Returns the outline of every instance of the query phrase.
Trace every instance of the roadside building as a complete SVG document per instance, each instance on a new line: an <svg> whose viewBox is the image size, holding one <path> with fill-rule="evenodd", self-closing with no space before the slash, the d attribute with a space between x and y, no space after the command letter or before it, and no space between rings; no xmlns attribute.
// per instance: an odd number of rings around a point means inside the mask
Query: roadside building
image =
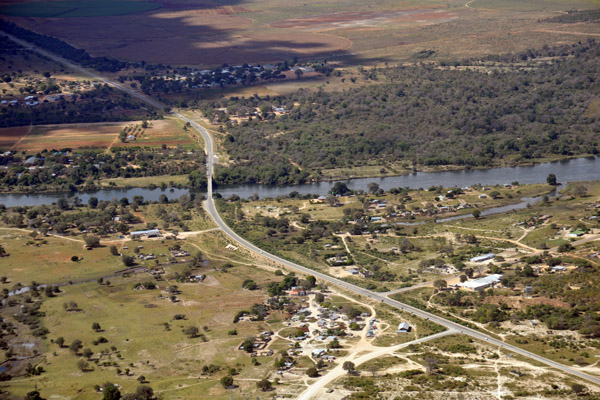
<svg viewBox="0 0 600 400"><path fill-rule="evenodd" d="M396 331L396 333L407 333L411 331L411 327L408 323L404 321L405 322L400 323Z"/></svg>
<svg viewBox="0 0 600 400"><path fill-rule="evenodd" d="M156 229L150 229L152 230L137 231L131 232L131 238L134 239L140 239L144 237L148 238L155 237L162 237L160 230Z"/></svg>
<svg viewBox="0 0 600 400"><path fill-rule="evenodd" d="M464 282L458 284L458 286L464 289L476 291L482 290L491 287L500 282L502 275L500 274L494 274L481 278Z"/></svg>
<svg viewBox="0 0 600 400"><path fill-rule="evenodd" d="M470 261L471 262L477 263L482 262L493 259L495 256L495 254L493 253L488 253L486 254L471 258Z"/></svg>

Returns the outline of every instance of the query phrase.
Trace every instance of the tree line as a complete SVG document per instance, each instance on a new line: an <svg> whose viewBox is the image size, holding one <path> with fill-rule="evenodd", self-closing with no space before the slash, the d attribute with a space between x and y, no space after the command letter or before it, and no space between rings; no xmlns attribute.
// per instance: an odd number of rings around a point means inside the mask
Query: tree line
<svg viewBox="0 0 600 400"><path fill-rule="evenodd" d="M323 178L322 169L359 167L369 165L384 165L399 162L417 169L426 166L490 167L503 164L526 163L551 155L564 156L598 154L600 121L592 111L591 104L600 94L597 72L600 68L600 45L593 39L573 45L543 49L506 56L495 56L482 60L466 60L462 64L489 66L487 71L448 69L433 64L387 68L369 72L370 80L385 76L385 82L336 92L300 90L288 95L273 97L232 98L199 104L206 116L218 119L227 133L222 142L234 163L230 166L217 168L215 179L218 184L245 183L285 184ZM266 110L257 117L231 118L232 110L254 110ZM286 105L287 115L276 116L268 111L271 107ZM538 62L539 57L554 57L549 61ZM491 68L499 63L506 68Z"/></svg>

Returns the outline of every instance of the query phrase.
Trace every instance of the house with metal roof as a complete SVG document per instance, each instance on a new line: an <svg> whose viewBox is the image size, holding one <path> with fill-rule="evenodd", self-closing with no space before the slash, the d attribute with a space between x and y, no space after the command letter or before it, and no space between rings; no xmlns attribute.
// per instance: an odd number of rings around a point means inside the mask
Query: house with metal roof
<svg viewBox="0 0 600 400"><path fill-rule="evenodd" d="M503 275L501 274L493 274L477 279L471 280L464 282L458 284L458 286L464 289L476 291L486 289L484 288L492 287L496 284L499 283Z"/></svg>

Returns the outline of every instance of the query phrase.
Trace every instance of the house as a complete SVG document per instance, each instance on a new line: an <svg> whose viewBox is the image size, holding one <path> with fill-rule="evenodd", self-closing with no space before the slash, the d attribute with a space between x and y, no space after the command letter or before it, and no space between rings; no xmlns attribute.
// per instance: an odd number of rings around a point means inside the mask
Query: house
<svg viewBox="0 0 600 400"><path fill-rule="evenodd" d="M578 237L582 236L586 233L585 231L581 229L576 229L578 230L571 231L569 235L569 237Z"/></svg>
<svg viewBox="0 0 600 400"><path fill-rule="evenodd" d="M291 297L292 296L304 296L306 295L306 291L301 287L292 287L289 293Z"/></svg>
<svg viewBox="0 0 600 400"><path fill-rule="evenodd" d="M359 273L358 269L354 268L352 268L347 271L353 275L357 275Z"/></svg>
<svg viewBox="0 0 600 400"><path fill-rule="evenodd" d="M494 274L481 278L464 282L457 284L460 288L476 291L482 290L489 287L493 287L495 284L499 283L502 277L502 274Z"/></svg>
<svg viewBox="0 0 600 400"><path fill-rule="evenodd" d="M29 156L24 162L25 165L33 164L37 162L38 160L42 160L40 158L33 156Z"/></svg>
<svg viewBox="0 0 600 400"><path fill-rule="evenodd" d="M557 265L559 266L555 266L551 267L551 272L555 273L556 272L566 272L567 270L567 268L563 266Z"/></svg>
<svg viewBox="0 0 600 400"><path fill-rule="evenodd" d="M134 239L140 239L143 237L151 238L152 237L161 237L161 235L160 230L156 229L150 229L152 230L137 231L131 232L131 238Z"/></svg>
<svg viewBox="0 0 600 400"><path fill-rule="evenodd" d="M325 349L316 349L312 351L312 356L315 357L320 357L326 353Z"/></svg>
<svg viewBox="0 0 600 400"><path fill-rule="evenodd" d="M493 259L495 256L495 254L493 253L490 253L486 254L471 258L470 261L471 262L477 263Z"/></svg>
<svg viewBox="0 0 600 400"><path fill-rule="evenodd" d="M396 331L396 333L407 333L411 331L411 327L407 322L404 322L400 323Z"/></svg>

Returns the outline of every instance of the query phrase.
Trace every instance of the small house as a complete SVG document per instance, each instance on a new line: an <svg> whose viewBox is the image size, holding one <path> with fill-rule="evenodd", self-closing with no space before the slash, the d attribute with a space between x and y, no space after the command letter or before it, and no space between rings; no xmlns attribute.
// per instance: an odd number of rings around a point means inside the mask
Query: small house
<svg viewBox="0 0 600 400"><path fill-rule="evenodd" d="M404 321L405 322L400 323L396 331L396 333L407 333L411 331L411 327L408 323Z"/></svg>
<svg viewBox="0 0 600 400"><path fill-rule="evenodd" d="M153 237L161 237L161 235L160 230L156 229L150 229L152 230L137 231L131 232L131 238L134 239L140 239L144 237L150 238Z"/></svg>
<svg viewBox="0 0 600 400"><path fill-rule="evenodd" d="M306 294L306 292L304 288L300 287L292 287L289 293L291 297L292 296L305 296Z"/></svg>

